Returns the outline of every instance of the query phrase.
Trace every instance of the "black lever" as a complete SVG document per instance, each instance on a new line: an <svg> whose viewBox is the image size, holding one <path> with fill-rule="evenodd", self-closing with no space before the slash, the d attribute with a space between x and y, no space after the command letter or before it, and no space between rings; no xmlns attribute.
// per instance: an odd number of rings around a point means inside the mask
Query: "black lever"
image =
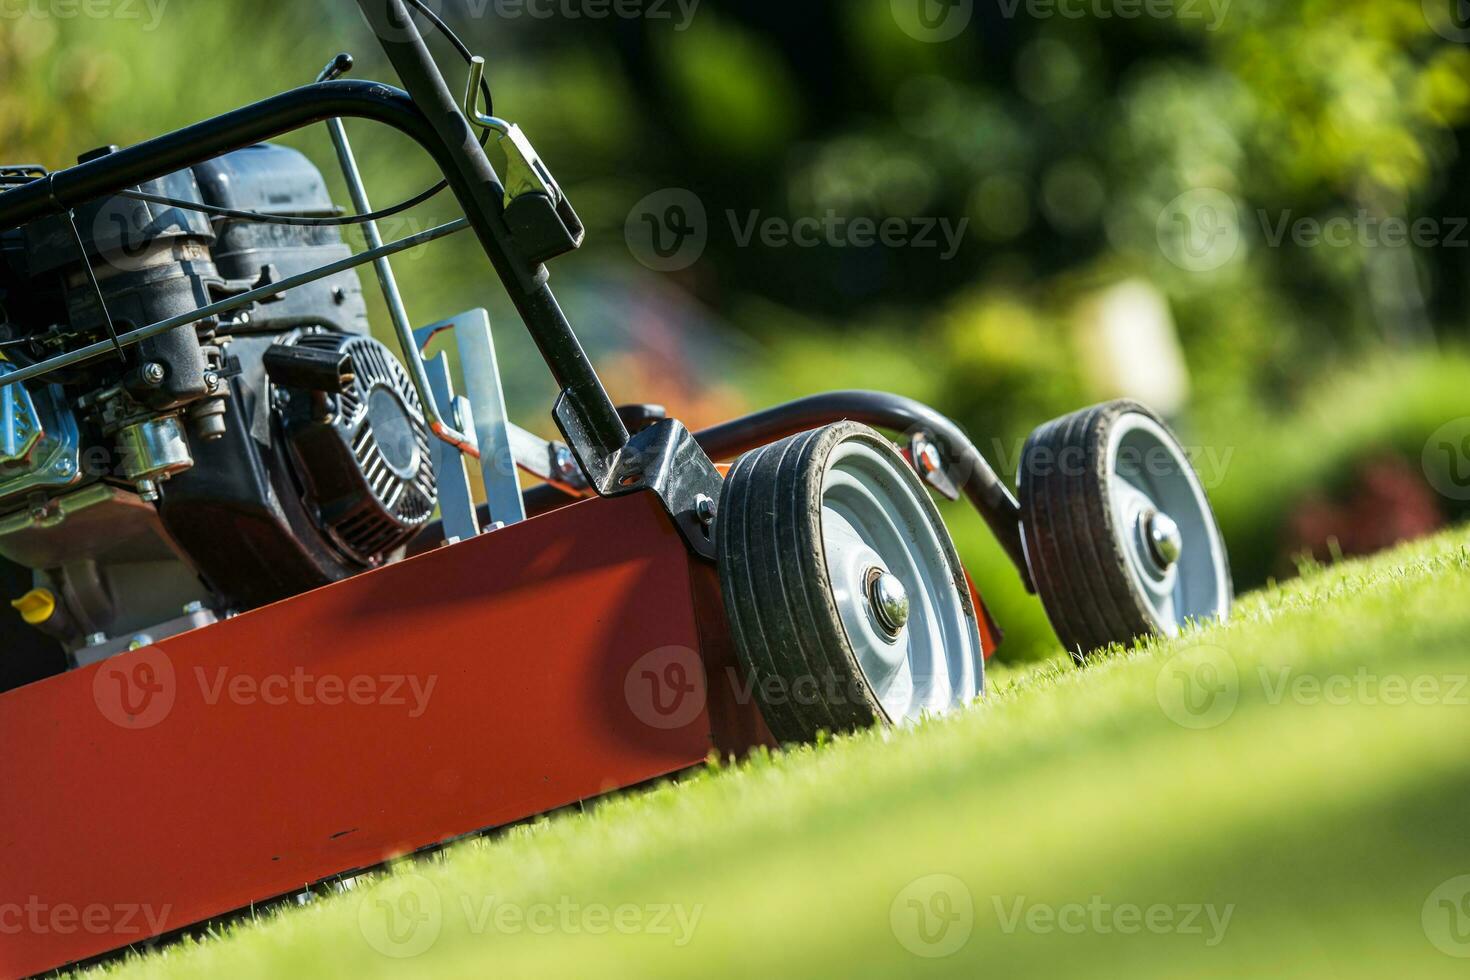
<svg viewBox="0 0 1470 980"><path fill-rule="evenodd" d="M354 65L354 57L349 53L344 52L338 54L321 72L317 78L317 82L333 81L350 72Z"/></svg>
<svg viewBox="0 0 1470 980"><path fill-rule="evenodd" d="M275 344L265 352L263 360L267 375L273 384L290 389L331 394L342 394L351 390L356 380L352 359L350 353L283 344Z"/></svg>

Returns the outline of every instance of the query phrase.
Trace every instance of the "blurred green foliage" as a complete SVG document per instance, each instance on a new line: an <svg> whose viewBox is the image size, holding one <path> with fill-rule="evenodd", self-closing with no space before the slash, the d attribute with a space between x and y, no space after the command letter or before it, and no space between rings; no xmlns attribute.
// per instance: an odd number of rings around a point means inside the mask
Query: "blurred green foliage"
<svg viewBox="0 0 1470 980"><path fill-rule="evenodd" d="M1455 23L1416 0L1261 0L1169 5L1170 18L1107 16L1115 4L1067 5L1087 17L1060 16L1058 5L978 0L967 28L945 43L925 43L902 28L892 0L820 0L774 5L708 0L639 19L568 17L576 2L529 7L490 0L447 0L435 6L489 59L497 112L524 124L589 224L589 246L555 266L555 285L619 399L661 401L695 425L787 397L843 386L883 387L926 400L955 415L983 444L1014 448L1037 423L1108 395L1080 358L1077 309L1122 280L1145 283L1167 302L1190 373L1190 398L1177 419L1188 441L1236 451L1215 492L1244 587L1281 571L1282 526L1296 501L1341 482L1358 455L1389 445L1411 459L1436 425L1465 413L1467 362L1424 353L1465 340L1470 233L1453 242L1455 221L1470 214L1470 176L1458 140L1470 109L1470 54ZM133 19L26 15L0 18L0 123L6 159L59 166L102 142L129 143L309 80L337 49L359 55L358 76L391 77L352 3L318 0L197 3L170 0ZM524 422L545 430L552 389L471 241L464 237L397 261L414 316L426 322L480 304L495 314L514 407ZM770 248L737 240L730 217L826 215L969 220L958 252L883 247ZM631 256L622 232L635 201L668 186L693 189L708 210L708 248L687 270L655 275ZM1181 195L1205 189L1226 194L1237 213L1223 216L1240 243L1227 260L1202 271L1182 266L1165 216ZM972 521L957 516L960 539L1022 654L1048 643L1039 607L1022 595ZM1359 236L1341 246L1272 241L1275 226L1336 218L1435 220L1439 242L1398 246ZM378 205L408 196L435 178L425 158L400 138L353 124ZM391 231L417 230L454 212L445 198ZM331 171L323 132L288 137ZM1362 368L1390 357L1398 373Z"/></svg>

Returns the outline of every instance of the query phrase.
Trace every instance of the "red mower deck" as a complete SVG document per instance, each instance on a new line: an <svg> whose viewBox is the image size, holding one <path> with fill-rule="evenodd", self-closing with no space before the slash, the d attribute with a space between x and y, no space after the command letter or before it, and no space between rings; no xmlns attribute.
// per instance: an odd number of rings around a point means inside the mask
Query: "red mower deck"
<svg viewBox="0 0 1470 980"><path fill-rule="evenodd" d="M19 976L103 954L394 857L700 764L716 746L695 651L706 650L718 620L718 593L649 493L575 506L0 696L0 743L29 748L0 758L0 975ZM717 711L735 742L764 736L753 705L722 696Z"/></svg>

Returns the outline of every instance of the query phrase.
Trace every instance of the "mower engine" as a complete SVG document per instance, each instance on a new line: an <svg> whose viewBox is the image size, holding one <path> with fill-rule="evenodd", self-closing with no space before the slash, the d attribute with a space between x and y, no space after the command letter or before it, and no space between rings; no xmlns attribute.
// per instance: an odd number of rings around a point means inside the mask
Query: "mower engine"
<svg viewBox="0 0 1470 980"><path fill-rule="evenodd" d="M30 591L16 602L39 651L64 652L74 667L390 562L429 520L437 499L425 414L406 373L391 352L371 337L360 282L349 270L226 315L171 329L131 348L28 384L0 389L0 580ZM0 236L0 375L127 330L147 326L349 256L335 226L265 224L116 196ZM303 155L283 147L258 144L136 189L145 194L238 211L316 218L337 215L321 175Z"/></svg>

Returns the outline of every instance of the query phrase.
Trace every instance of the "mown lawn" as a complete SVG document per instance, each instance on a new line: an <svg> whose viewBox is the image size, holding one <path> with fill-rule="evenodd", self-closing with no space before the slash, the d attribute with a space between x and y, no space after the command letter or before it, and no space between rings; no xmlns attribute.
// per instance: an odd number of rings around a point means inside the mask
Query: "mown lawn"
<svg viewBox="0 0 1470 980"><path fill-rule="evenodd" d="M1320 570L1283 588L1243 599L1234 623L1078 669L1060 660L993 677L990 698L966 714L901 732L876 732L734 765L448 851L345 893L107 967L120 976L193 978L203 976L689 976L1240 977L1244 976L1465 977L1470 940L1470 805L1470 532L1461 531L1370 561Z"/></svg>

